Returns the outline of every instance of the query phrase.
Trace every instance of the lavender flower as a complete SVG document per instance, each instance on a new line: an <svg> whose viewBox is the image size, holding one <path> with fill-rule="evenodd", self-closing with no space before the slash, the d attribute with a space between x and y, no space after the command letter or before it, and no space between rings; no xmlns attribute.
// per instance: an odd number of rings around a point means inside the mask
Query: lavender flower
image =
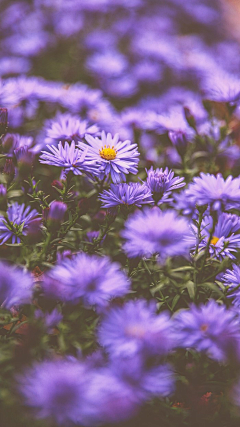
<svg viewBox="0 0 240 427"><path fill-rule="evenodd" d="M188 223L183 217L177 217L175 212L170 210L162 212L159 208L147 209L143 212L138 212L132 215L125 223L125 228L122 232L122 236L126 241L122 247L129 257L148 257L158 253L160 261L165 261L167 257L181 255L187 256L189 253L189 249L193 243L192 236Z"/></svg>
<svg viewBox="0 0 240 427"><path fill-rule="evenodd" d="M168 314L164 313L157 315L155 311L155 303L150 304L143 300L128 301L123 307L112 308L103 320L99 328L98 337L100 344L105 347L113 358L118 357L136 357L133 355L140 353L150 355L154 354L165 355L172 349L172 343L170 329L171 325Z"/></svg>
<svg viewBox="0 0 240 427"><path fill-rule="evenodd" d="M119 136L117 133L113 138L109 132L106 136L104 130L101 135L101 139L92 137L91 135L86 135L87 145L85 143L79 142L79 146L83 151L88 147L86 158L87 161L94 161L99 164L100 178L110 175L114 183L119 183L121 180L126 181L125 175L130 173L137 174L137 166L139 161L138 156L140 155L137 149L137 144L133 144L128 140L123 142L119 141Z"/></svg>
<svg viewBox="0 0 240 427"><path fill-rule="evenodd" d="M185 185L184 178L174 177L174 172L168 170L167 167L164 171L162 168L154 170L152 166L147 172L147 180L146 182L153 195L154 200L159 204L173 200L168 198L172 192L172 191L182 187Z"/></svg>
<svg viewBox="0 0 240 427"><path fill-rule="evenodd" d="M154 203L152 198L152 194L150 190L146 185L142 185L138 183L132 183L128 184L125 183L121 184L116 185L112 184L111 183L110 190L104 190L99 196L99 198L102 202L102 208L110 208L115 207L119 205L127 205L125 206L134 205L140 208L144 204L150 204Z"/></svg>
<svg viewBox="0 0 240 427"><path fill-rule="evenodd" d="M10 309L14 306L19 306L23 304L30 303L32 298L33 290L33 282L29 274L25 272L19 268L13 268L8 265L4 263L0 263L0 305L5 308Z"/></svg>
<svg viewBox="0 0 240 427"><path fill-rule="evenodd" d="M91 375L86 366L74 360L67 360L61 360L45 361L37 363L27 370L23 375L18 378L19 386L19 390L24 398L25 404L34 410L37 418L52 418L60 425L65 425L69 423L79 423L85 425L86 421L86 392L89 386L89 382Z"/></svg>
<svg viewBox="0 0 240 427"><path fill-rule="evenodd" d="M98 307L105 307L112 298L120 297L128 293L130 285L126 275L119 269L118 263L111 263L108 258L102 258L82 253L70 259L65 259L53 269L49 271L43 286L44 293L49 296L58 299L67 303L76 304L82 299L87 306L95 305Z"/></svg>
<svg viewBox="0 0 240 427"><path fill-rule="evenodd" d="M16 202L8 207L6 220L3 216L0 216L0 238L1 240L0 245L1 245L10 239L12 243L21 243L21 237L27 235L27 231L30 224L32 220L37 219L35 218L39 215L35 209L31 211L29 206L25 208L24 204L20 205Z"/></svg>
<svg viewBox="0 0 240 427"><path fill-rule="evenodd" d="M67 209L67 205L65 203L58 201L53 201L50 206L50 207L47 218L48 228L57 230L63 221L65 213Z"/></svg>
<svg viewBox="0 0 240 427"><path fill-rule="evenodd" d="M82 175L82 172L88 172L94 175L98 175L98 171L96 167L96 163L93 159L88 161L86 158L87 150L85 145L85 151L83 152L75 146L75 142L73 140L70 146L66 141L64 147L60 141L57 148L53 145L47 145L50 152L42 151L40 158L41 163L55 166L59 167L64 168L64 175L72 171L74 175Z"/></svg>
<svg viewBox="0 0 240 427"><path fill-rule="evenodd" d="M210 244L209 251L210 255L221 259L227 257L233 259L236 257L232 254L238 251L237 250L240 246L240 234L234 234L240 230L240 218L235 215L225 213L221 213L216 224ZM202 222L202 234L203 240L201 240L199 247L202 248L206 248L212 228L213 224L213 220L211 216L205 216Z"/></svg>
<svg viewBox="0 0 240 427"><path fill-rule="evenodd" d="M54 144L55 142L66 141L70 143L73 141L77 142L84 138L85 134L97 135L99 132L98 125L88 125L88 122L85 120L80 120L77 116L73 116L67 113L56 116L55 120L52 120L50 126L47 130L47 136L45 140L46 144Z"/></svg>
<svg viewBox="0 0 240 427"><path fill-rule="evenodd" d="M194 203L199 206L204 205L210 205L213 210L228 210L233 208L238 209L240 208L240 179L229 176L225 181L220 173L216 176L213 175L201 173L199 177L195 177L192 182L188 187L185 193L186 197L189 201L190 205Z"/></svg>
<svg viewBox="0 0 240 427"><path fill-rule="evenodd" d="M192 348L198 351L207 353L207 355L213 359L220 361L225 361L228 356L239 354L240 336L240 324L235 312L230 310L227 310L225 306L218 305L215 301L211 300L205 305L200 305L199 307L191 305L190 310L185 310L177 314L175 318L175 328L176 338L180 347L188 348Z"/></svg>
<svg viewBox="0 0 240 427"><path fill-rule="evenodd" d="M230 298L233 298L233 304L237 306L238 308L240 305L240 289L239 291L240 283L240 268L238 265L234 264L232 266L232 270L228 269L226 271L222 278L223 283L228 287L228 292L227 296Z"/></svg>

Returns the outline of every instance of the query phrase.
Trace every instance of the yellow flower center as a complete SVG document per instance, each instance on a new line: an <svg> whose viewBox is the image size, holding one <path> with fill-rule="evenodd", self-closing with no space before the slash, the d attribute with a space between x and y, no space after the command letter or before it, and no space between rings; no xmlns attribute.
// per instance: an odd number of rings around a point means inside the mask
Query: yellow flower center
<svg viewBox="0 0 240 427"><path fill-rule="evenodd" d="M216 245L219 240L219 238L215 236L213 236L210 243L213 245Z"/></svg>
<svg viewBox="0 0 240 427"><path fill-rule="evenodd" d="M100 156L104 159L107 160L114 160L116 158L117 152L114 148L114 146L110 147L109 145L107 148L105 144L105 147L100 150L99 151Z"/></svg>

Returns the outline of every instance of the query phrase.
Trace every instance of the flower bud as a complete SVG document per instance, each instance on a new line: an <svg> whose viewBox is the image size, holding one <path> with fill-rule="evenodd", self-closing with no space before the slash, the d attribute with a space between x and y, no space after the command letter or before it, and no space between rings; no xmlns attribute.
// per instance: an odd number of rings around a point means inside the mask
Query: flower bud
<svg viewBox="0 0 240 427"><path fill-rule="evenodd" d="M188 141L185 132L184 132L180 130L178 131L170 131L168 135L169 135L169 139L170 139L172 143L175 147L178 152L178 154L182 157L185 155L188 143Z"/></svg>
<svg viewBox="0 0 240 427"><path fill-rule="evenodd" d="M189 126L193 128L194 129L196 129L196 120L190 109L188 107L184 107L184 111L186 120L188 122Z"/></svg>
<svg viewBox="0 0 240 427"><path fill-rule="evenodd" d="M51 185L53 186L51 187L55 187L60 190L63 190L63 184L58 180L54 180Z"/></svg>
<svg viewBox="0 0 240 427"><path fill-rule="evenodd" d="M27 147L22 147L14 151L14 153L17 159L17 163L19 176L23 178L27 178L30 175L33 161L33 154L30 152L29 152Z"/></svg>
<svg viewBox="0 0 240 427"><path fill-rule="evenodd" d="M87 213L89 209L89 199L85 198L81 198L83 199L80 199L78 203L78 207L80 211L81 215L83 215Z"/></svg>
<svg viewBox="0 0 240 427"><path fill-rule="evenodd" d="M3 138L2 145L3 153L13 153L13 152L17 145L17 136L14 134L8 134Z"/></svg>
<svg viewBox="0 0 240 427"><path fill-rule="evenodd" d="M0 108L0 137L4 136L7 130L8 124L8 112L7 108Z"/></svg>
<svg viewBox="0 0 240 427"><path fill-rule="evenodd" d="M0 209L4 209L6 207L7 201L7 189L4 184L0 184Z"/></svg>
<svg viewBox="0 0 240 427"><path fill-rule="evenodd" d="M67 205L65 203L58 201L53 201L50 206L47 221L48 228L54 230L58 229L61 224L63 221L65 213L67 209Z"/></svg>
<svg viewBox="0 0 240 427"><path fill-rule="evenodd" d="M41 235L41 231L42 219L40 218L35 218L30 222L28 227L27 230L27 239L26 237L27 242L31 244L36 243L39 239Z"/></svg>

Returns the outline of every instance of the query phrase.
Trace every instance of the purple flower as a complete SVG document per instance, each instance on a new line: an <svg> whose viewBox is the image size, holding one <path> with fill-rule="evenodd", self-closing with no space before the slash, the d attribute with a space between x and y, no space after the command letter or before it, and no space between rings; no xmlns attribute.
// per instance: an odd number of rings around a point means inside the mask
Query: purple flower
<svg viewBox="0 0 240 427"><path fill-rule="evenodd" d="M27 235L28 228L32 220L34 220L39 215L35 209L31 211L29 206L25 208L24 204L20 205L16 202L8 207L7 214L7 219L0 215L0 240L1 238L0 246L11 238L11 242L12 244L21 242L21 237Z"/></svg>
<svg viewBox="0 0 240 427"><path fill-rule="evenodd" d="M240 230L240 218L235 215L225 213L221 213L216 224L210 244L209 251L210 255L221 259L225 257L228 257L232 259L236 257L233 254L240 247L240 234L234 234ZM208 242L210 234L213 224L213 220L211 216L205 216L202 222L202 233L203 240L201 240L199 247L201 248L205 248Z"/></svg>
<svg viewBox="0 0 240 427"><path fill-rule="evenodd" d="M80 142L79 147L84 151L88 146L88 150L86 156L86 160L91 161L96 161L99 165L100 177L102 177L110 175L114 183L119 183L121 180L126 181L125 174L131 173L136 174L139 160L138 157L140 155L137 149L137 144L133 144L128 140L123 142L119 141L119 135L117 134L113 137L109 132L107 136L103 130L101 135L101 139L92 137L91 135L86 135L87 144Z"/></svg>
<svg viewBox="0 0 240 427"><path fill-rule="evenodd" d="M174 146L177 150L179 155L182 157L185 155L188 143L188 139L185 132L184 132L180 130L178 131L170 131L168 134L171 141Z"/></svg>
<svg viewBox="0 0 240 427"><path fill-rule="evenodd" d="M71 304L76 304L82 299L87 306L95 305L100 308L106 306L112 298L119 297L128 294L130 283L125 274L119 268L118 263L111 263L107 257L103 258L96 256L92 256L82 253L70 259L65 259L48 272L46 280L43 284L44 293L49 296Z"/></svg>
<svg viewBox="0 0 240 427"><path fill-rule="evenodd" d="M238 356L240 340L240 324L235 312L230 310L227 310L225 306L218 305L215 301L211 300L205 305L196 306L192 304L189 310L184 310L176 314L174 328L179 347L192 348L200 352L205 352L211 358L220 361L225 361L229 355Z"/></svg>
<svg viewBox="0 0 240 427"><path fill-rule="evenodd" d="M99 132L98 125L88 125L88 122L85 120L81 120L76 116L71 115L67 113L58 115L55 119L51 121L50 126L47 130L47 136L45 140L46 144L54 144L54 142L66 141L70 142L73 141L77 142L84 138L85 134L97 135Z"/></svg>
<svg viewBox="0 0 240 427"><path fill-rule="evenodd" d="M129 257L150 257L154 254L159 254L159 261L165 261L167 257L180 255L187 256L189 255L189 249L192 244L192 234L187 221L183 217L178 217L174 211L167 210L163 212L157 208L152 209L147 209L142 212L135 212L125 223L125 228L122 232L122 236L126 241L122 247Z"/></svg>
<svg viewBox="0 0 240 427"><path fill-rule="evenodd" d="M153 198L160 204L162 203L171 201L173 199L168 199L172 191L182 187L186 185L183 177L174 177L174 172L168 170L167 167L164 171L163 168L154 170L152 166L147 172L147 179L146 183L153 194Z"/></svg>
<svg viewBox="0 0 240 427"><path fill-rule="evenodd" d="M67 205L64 203L60 201L53 201L50 205L50 207L47 218L48 227L52 229L58 229L62 222L63 222L64 216L67 210Z"/></svg>
<svg viewBox="0 0 240 427"><path fill-rule="evenodd" d="M59 167L64 168L64 175L72 171L74 175L82 175L82 172L88 172L94 175L98 175L98 171L96 167L96 162L94 159L86 160L87 148L85 144L85 150L84 152L77 148L73 140L70 146L66 141L64 147L60 141L57 148L53 145L47 145L50 152L42 151L40 158L41 163L55 166Z"/></svg>
<svg viewBox="0 0 240 427"><path fill-rule="evenodd" d="M139 183L132 183L128 184L125 183L121 184L116 185L112 184L111 183L110 190L104 190L99 196L99 198L102 202L102 208L110 208L115 207L119 205L134 205L140 208L144 204L150 204L154 203L152 198L152 194L150 190L146 185L142 185Z"/></svg>
<svg viewBox="0 0 240 427"><path fill-rule="evenodd" d="M79 362L72 360L59 360L45 361L37 363L27 370L18 378L19 386L19 390L24 398L25 404L34 410L37 418L49 418L53 419L60 425L65 425L69 423L79 423L85 425L86 421L86 413L89 409L86 404L86 393L89 386L89 382L91 375L87 367Z"/></svg>
<svg viewBox="0 0 240 427"><path fill-rule="evenodd" d="M9 309L15 306L19 306L23 304L30 303L32 298L33 290L33 282L29 274L25 272L19 268L14 268L4 263L0 263L0 305L5 308Z"/></svg>
<svg viewBox="0 0 240 427"><path fill-rule="evenodd" d="M98 331L98 338L101 345L106 348L112 358L119 357L135 357L135 354L142 353L148 355L166 355L172 348L172 341L170 331L171 325L168 314L164 313L157 315L155 311L155 304L142 300L128 301L123 307L112 308L103 320Z"/></svg>
<svg viewBox="0 0 240 427"><path fill-rule="evenodd" d="M56 326L60 323L63 318L62 314L59 312L57 308L56 308L50 313L45 313L40 310L36 310L35 315L37 319L42 319L45 325L48 332L51 333Z"/></svg>
<svg viewBox="0 0 240 427"><path fill-rule="evenodd" d="M217 210L224 209L222 210L236 209L240 209L240 179L229 176L225 181L221 174L215 175L201 173L199 177L195 177L188 187L185 193L186 199L188 199L190 204L194 203L200 206L205 205L210 205L213 210Z"/></svg>
<svg viewBox="0 0 240 427"><path fill-rule="evenodd" d="M223 283L228 287L228 295L226 295L230 298L233 298L233 304L239 307L240 305L240 288L239 290L240 284L240 268L238 265L234 264L232 266L232 270L228 269L226 271L222 278Z"/></svg>

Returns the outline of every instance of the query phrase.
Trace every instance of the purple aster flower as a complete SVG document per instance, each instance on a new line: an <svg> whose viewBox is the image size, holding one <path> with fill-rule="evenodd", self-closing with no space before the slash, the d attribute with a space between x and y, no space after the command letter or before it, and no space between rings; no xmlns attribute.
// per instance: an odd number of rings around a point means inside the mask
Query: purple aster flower
<svg viewBox="0 0 240 427"><path fill-rule="evenodd" d="M121 357L114 357L110 366L113 371L118 377L132 388L133 392L140 400L145 401L154 397L163 397L171 395L175 388L173 371L172 371L170 366L166 364L157 365L149 362L148 358L145 358L141 353L137 353L132 357L125 357L121 355Z"/></svg>
<svg viewBox="0 0 240 427"><path fill-rule="evenodd" d="M88 368L83 364L73 359L69 360L59 360L45 361L37 363L27 370L22 375L18 377L19 386L19 390L23 397L26 405L34 410L37 418L50 418L55 420L57 424L66 426L70 423L77 423L85 425L87 415L86 413L89 409L86 404L86 393L89 386L89 382L91 375Z"/></svg>
<svg viewBox="0 0 240 427"><path fill-rule="evenodd" d="M235 215L225 213L221 213L219 216L217 224L216 224L210 244L209 251L210 255L221 259L227 257L233 259L236 257L232 254L240 247L240 234L234 234L240 230L240 218ZM212 228L213 224L213 220L211 216L205 216L202 222L202 234L203 240L201 240L199 247L202 248L206 248Z"/></svg>
<svg viewBox="0 0 240 427"><path fill-rule="evenodd" d="M196 306L192 304L189 310L184 310L178 313L175 318L174 330L180 347L188 348L192 348L197 351L204 352L211 358L220 361L225 361L229 355L235 356L239 354L240 334L240 324L235 312L230 310L227 310L225 306L218 305L215 301L211 300L205 305Z"/></svg>
<svg viewBox="0 0 240 427"><path fill-rule="evenodd" d="M39 309L40 310L36 310L35 315L36 318L38 319L42 319L45 325L48 332L51 333L56 326L60 323L63 318L62 314L59 312L57 308L56 308L50 313L45 313Z"/></svg>
<svg viewBox="0 0 240 427"><path fill-rule="evenodd" d="M19 268L14 268L4 263L0 263L0 305L5 308L10 309L14 306L19 306L23 304L30 303L32 298L33 290L33 282L29 274L25 272Z"/></svg>
<svg viewBox="0 0 240 427"><path fill-rule="evenodd" d="M186 190L185 194L190 204L203 205L209 205L214 210L221 210L219 209L227 210L235 208L236 209L240 209L240 179L229 176L225 181L221 174L215 176L211 174L207 174L201 173L199 177L195 177Z"/></svg>
<svg viewBox="0 0 240 427"><path fill-rule="evenodd" d="M92 256L82 253L70 259L65 259L48 272L46 280L43 284L44 293L48 296L58 299L67 303L76 304L82 299L87 306L95 305L103 308L108 304L110 300L116 297L120 297L127 294L129 290L130 284L128 279L124 272L120 270L118 263L111 263L107 257L101 258L97 256Z"/></svg>
<svg viewBox="0 0 240 427"><path fill-rule="evenodd" d="M228 287L228 295L226 295L230 298L233 298L233 304L239 307L240 305L240 268L238 265L234 264L232 266L232 270L228 269L226 271L222 278L223 283Z"/></svg>
<svg viewBox="0 0 240 427"><path fill-rule="evenodd" d="M35 209L31 211L29 206L25 208L24 204L20 205L16 202L8 207L7 214L7 219L0 215L0 240L1 238L0 246L11 238L11 243L21 243L21 237L27 235L28 228L32 220L36 219L39 214Z"/></svg>
<svg viewBox="0 0 240 427"><path fill-rule="evenodd" d="M88 122L85 120L81 120L76 116L71 115L67 113L56 116L55 120L52 120L49 128L47 128L47 136L45 140L46 144L54 144L54 142L66 141L70 142L73 141L77 142L84 138L85 134L97 135L99 132L98 125L88 125Z"/></svg>
<svg viewBox="0 0 240 427"><path fill-rule="evenodd" d="M79 143L79 147L85 151L88 146L88 151L86 155L86 160L92 161L96 161L100 166L99 170L102 178L110 174L114 183L119 183L121 180L126 181L125 174L131 173L136 174L140 155L137 148L137 144L133 144L128 140L123 142L119 141L119 135L117 134L113 137L109 132L107 136L103 130L101 138L95 138L90 135L86 135L86 139L89 145L81 142Z"/></svg>
<svg viewBox="0 0 240 427"><path fill-rule="evenodd" d="M99 196L99 198L102 202L102 208L110 208L115 207L121 205L127 205L125 206L134 205L140 208L144 204L150 204L154 203L152 196L151 190L145 185L141 185L140 183L132 183L128 184L125 183L121 184L116 184L118 185L111 184L110 190L104 190Z"/></svg>
<svg viewBox="0 0 240 427"><path fill-rule="evenodd" d="M84 411L88 411L88 415L87 424L91 426L102 424L112 425L112 423L118 423L126 420L135 415L139 408L141 402L138 396L134 395L132 388L124 382L108 368L103 368L95 371L89 384L85 397L87 404Z"/></svg>
<svg viewBox="0 0 240 427"><path fill-rule="evenodd" d="M40 158L41 163L55 166L59 167L64 168L64 175L72 171L74 175L82 175L82 172L88 172L94 175L98 175L98 171L96 167L96 161L93 159L86 159L87 149L86 144L84 152L77 148L73 140L70 146L66 141L64 147L60 141L57 148L53 145L46 145L50 152L42 151Z"/></svg>
<svg viewBox="0 0 240 427"><path fill-rule="evenodd" d="M166 260L167 257L180 255L187 256L189 255L189 249L193 243L192 238L193 237L188 222L183 218L177 216L175 212L168 210L163 212L159 208L147 209L145 211L134 213L125 223L125 228L122 232L122 236L126 241L122 247L129 257L150 257L154 254L158 254L161 262Z"/></svg>
<svg viewBox="0 0 240 427"><path fill-rule="evenodd" d="M171 324L168 314L164 313L157 315L154 303L149 303L144 300L136 300L127 302L123 307L112 308L103 320L98 331L98 338L101 345L106 348L112 358L119 357L132 357L139 352L148 355L166 355L172 348L172 341L170 331Z"/></svg>
<svg viewBox="0 0 240 427"><path fill-rule="evenodd" d="M182 214L193 218L196 219L198 218L198 212L196 208L196 203L194 200L190 200L186 194L186 190L182 190L179 194L174 194L174 206L176 209L177 210L181 211Z"/></svg>
<svg viewBox="0 0 240 427"><path fill-rule="evenodd" d="M219 102L226 102L231 104L229 105L235 106L239 104L240 98L240 81L239 76L227 73L228 72L221 72L216 74L216 70L214 70L214 73L208 75L206 79L203 82L203 89L207 98Z"/></svg>
<svg viewBox="0 0 240 427"><path fill-rule="evenodd" d="M166 202L173 201L169 197L172 191L182 187L186 185L183 177L174 177L174 172L170 170L170 172L167 167L165 170L157 168L155 171L152 166L147 172L147 179L146 183L153 194L154 200L160 204Z"/></svg>

